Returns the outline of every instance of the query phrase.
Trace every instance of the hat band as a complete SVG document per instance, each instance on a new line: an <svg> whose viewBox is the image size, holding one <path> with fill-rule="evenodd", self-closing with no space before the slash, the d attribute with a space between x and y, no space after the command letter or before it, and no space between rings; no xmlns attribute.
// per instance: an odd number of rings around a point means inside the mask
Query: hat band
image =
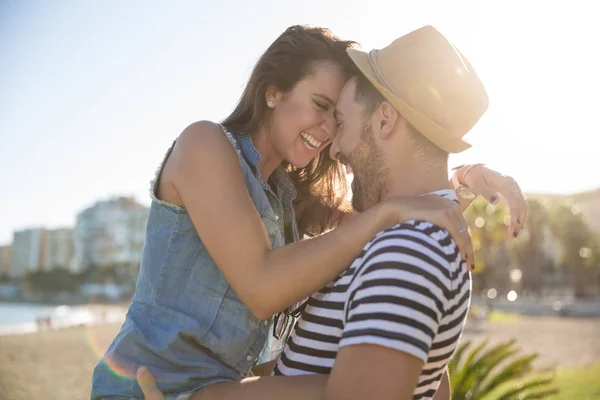
<svg viewBox="0 0 600 400"><path fill-rule="evenodd" d="M368 61L376 76L376 77L381 84L396 97L401 98L397 94L388 83L381 71L378 64L376 57L377 49L372 49L368 54Z"/></svg>

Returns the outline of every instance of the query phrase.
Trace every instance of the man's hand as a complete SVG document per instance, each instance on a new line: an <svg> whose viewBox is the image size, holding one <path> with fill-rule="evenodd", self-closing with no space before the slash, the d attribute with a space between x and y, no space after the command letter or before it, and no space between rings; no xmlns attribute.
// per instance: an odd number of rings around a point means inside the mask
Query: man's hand
<svg viewBox="0 0 600 400"><path fill-rule="evenodd" d="M165 400L164 394L160 391L152 374L144 367L139 367L136 374L137 381L144 395L145 400Z"/></svg>

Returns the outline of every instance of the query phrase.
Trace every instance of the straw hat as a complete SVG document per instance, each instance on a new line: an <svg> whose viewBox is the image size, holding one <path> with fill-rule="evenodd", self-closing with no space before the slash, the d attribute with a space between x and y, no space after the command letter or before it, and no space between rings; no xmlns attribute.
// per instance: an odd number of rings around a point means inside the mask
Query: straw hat
<svg viewBox="0 0 600 400"><path fill-rule="evenodd" d="M462 139L475 124L488 108L488 97L484 87L470 63L444 36L431 26L425 26L399 38L381 50L376 49L366 52L356 49L348 49L348 54L360 70L369 80L412 126L443 150L449 153L458 153L472 146Z"/></svg>

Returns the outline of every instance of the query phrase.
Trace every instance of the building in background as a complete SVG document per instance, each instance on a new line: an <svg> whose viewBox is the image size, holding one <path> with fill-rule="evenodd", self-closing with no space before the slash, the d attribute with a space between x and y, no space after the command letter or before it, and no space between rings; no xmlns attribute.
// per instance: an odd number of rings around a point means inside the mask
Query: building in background
<svg viewBox="0 0 600 400"><path fill-rule="evenodd" d="M105 268L119 268L128 271L127 275L136 276L140 261L144 238L148 209L130 197L120 197L111 199L100 201L78 214L75 227L72 234L73 246L73 257L71 261L71 272L82 272L92 267Z"/></svg>
<svg viewBox="0 0 600 400"><path fill-rule="evenodd" d="M8 272L9 277L14 278L21 278L28 271L33 271L41 269L41 262L44 256L46 234L46 230L42 228L31 228L14 232L10 260L10 266Z"/></svg>
<svg viewBox="0 0 600 400"><path fill-rule="evenodd" d="M72 229L68 228L59 228L57 229L47 230L44 245L42 263L42 269L46 271L57 268L62 268L69 269L73 253Z"/></svg>
<svg viewBox="0 0 600 400"><path fill-rule="evenodd" d="M8 276L9 274L11 251L12 246L8 245L4 245L6 246L0 246L0 276Z"/></svg>

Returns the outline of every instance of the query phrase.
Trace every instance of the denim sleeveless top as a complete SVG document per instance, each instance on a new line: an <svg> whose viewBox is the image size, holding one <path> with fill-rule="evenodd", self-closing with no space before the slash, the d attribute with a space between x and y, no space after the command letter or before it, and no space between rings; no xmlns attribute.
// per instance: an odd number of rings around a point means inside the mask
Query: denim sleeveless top
<svg viewBox="0 0 600 400"><path fill-rule="evenodd" d="M272 334L272 318L263 322L253 316L230 286L204 246L185 209L157 198L155 194L160 175L165 162L174 146L167 153L152 184L151 191L152 202L147 223L145 242L135 292L123 326L104 356L94 369L92 398L108 398L119 395L129 398L141 397L141 392L135 381L135 372L140 365L148 366L164 392L175 394L197 389L208 384L239 379L247 374L252 365L272 359L283 347L285 338L276 341ZM293 204L296 194L293 184L285 171L280 167L273 173L274 191L262 177L257 167L261 158L248 135L233 135L223 130L237 151L246 187L265 225L273 248L282 247L286 242L286 231L289 242L299 240Z"/></svg>

